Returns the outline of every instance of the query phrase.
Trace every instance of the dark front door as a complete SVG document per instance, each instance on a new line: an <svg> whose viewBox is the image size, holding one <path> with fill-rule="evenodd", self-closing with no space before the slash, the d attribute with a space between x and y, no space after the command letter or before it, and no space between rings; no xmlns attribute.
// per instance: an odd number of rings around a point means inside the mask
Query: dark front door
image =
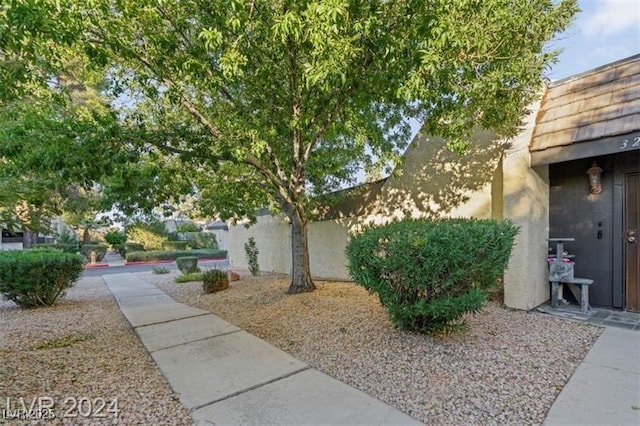
<svg viewBox="0 0 640 426"><path fill-rule="evenodd" d="M640 311L640 251L639 247L640 217L640 173L630 173L625 176L625 189L624 230L625 264L626 310L635 311Z"/></svg>

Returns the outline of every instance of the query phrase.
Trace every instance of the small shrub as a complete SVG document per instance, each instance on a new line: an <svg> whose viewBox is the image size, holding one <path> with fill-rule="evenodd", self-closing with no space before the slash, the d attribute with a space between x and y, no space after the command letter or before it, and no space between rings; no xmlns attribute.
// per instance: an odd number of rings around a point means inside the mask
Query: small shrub
<svg viewBox="0 0 640 426"><path fill-rule="evenodd" d="M163 242L163 249L166 250L186 250L187 248L188 242L186 241L172 241L166 240L168 241Z"/></svg>
<svg viewBox="0 0 640 426"><path fill-rule="evenodd" d="M189 273L178 276L175 278L175 282L178 283L182 283L196 281L202 281L203 279L203 273L201 272L191 272L193 273Z"/></svg>
<svg viewBox="0 0 640 426"><path fill-rule="evenodd" d="M188 256L195 257L199 259L207 258L214 259L222 259L226 258L227 252L224 250L181 250L171 251L156 250L152 251L145 251L127 252L126 257L127 262L155 261L162 260L175 260L180 257Z"/></svg>
<svg viewBox="0 0 640 426"><path fill-rule="evenodd" d="M110 246L112 251L116 251L121 246L125 243L127 238L125 234L116 229L112 229L104 235L104 239Z"/></svg>
<svg viewBox="0 0 640 426"><path fill-rule="evenodd" d="M250 272L253 276L257 276L260 271L258 261L258 257L259 251L256 245L254 237L250 237L247 243L244 244L244 248L248 264L248 268Z"/></svg>
<svg viewBox="0 0 640 426"><path fill-rule="evenodd" d="M163 267L153 267L152 269L152 273L155 274L167 274L171 271L167 268Z"/></svg>
<svg viewBox="0 0 640 426"><path fill-rule="evenodd" d="M229 287L229 281L228 274L224 271L213 269L214 270L209 270L204 273L202 278L203 284L203 288L204 292L208 294L224 290Z"/></svg>
<svg viewBox="0 0 640 426"><path fill-rule="evenodd" d="M485 303L487 290L496 284L508 263L517 228L509 223L490 220L451 219L435 221L417 220L407 220L368 230L352 237L346 249L350 274L354 281L379 297L381 303L389 313L392 321L397 327L408 330L428 332L444 332L465 326L460 320L468 312L477 313Z"/></svg>
<svg viewBox="0 0 640 426"><path fill-rule="evenodd" d="M0 251L0 293L10 300L23 307L48 306L54 304L58 298L63 296L68 288L79 278L83 270L84 260L81 256L53 250L41 249L37 250L11 251Z"/></svg>
<svg viewBox="0 0 640 426"><path fill-rule="evenodd" d="M184 274L192 273L197 272L198 264L198 258L194 256L183 256L185 257L180 257L176 259L176 264L179 270Z"/></svg>
<svg viewBox="0 0 640 426"><path fill-rule="evenodd" d="M107 251L107 244L85 244L80 247L81 254L82 253L88 261L91 259L91 252L96 252L96 261L100 261L104 259Z"/></svg>

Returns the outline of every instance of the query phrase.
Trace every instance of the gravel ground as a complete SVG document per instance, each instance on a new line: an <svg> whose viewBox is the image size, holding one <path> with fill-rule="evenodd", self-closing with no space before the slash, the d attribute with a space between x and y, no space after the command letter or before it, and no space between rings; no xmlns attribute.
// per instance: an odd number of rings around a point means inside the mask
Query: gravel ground
<svg viewBox="0 0 640 426"><path fill-rule="evenodd" d="M482 313L468 317L469 331L451 336L433 337L404 332L394 329L376 298L354 284L338 282L317 282L318 289L312 293L289 296L285 294L289 279L279 276L250 277L245 274L225 292L203 295L200 282L176 284L172 281L177 272L166 275L138 274L141 278L153 283L179 301L211 311L230 322L290 353L312 366L369 394L428 424L540 424L557 395L602 330L594 326L502 308L491 302Z"/></svg>
<svg viewBox="0 0 640 426"><path fill-rule="evenodd" d="M23 399L28 406L36 398L53 398L55 419L41 422L45 424L165 424L184 425L193 424L187 410L182 406L123 316L101 278L85 278L80 280L56 306L26 310L21 309L11 302L0 300L0 425L3 421L2 409L6 409L8 397L13 408ZM117 419L113 411L115 398L119 412ZM80 403L81 398L88 398L91 402L84 401L74 409L75 402ZM18 424L26 422L12 421L8 424ZM63 418L64 414L79 416Z"/></svg>

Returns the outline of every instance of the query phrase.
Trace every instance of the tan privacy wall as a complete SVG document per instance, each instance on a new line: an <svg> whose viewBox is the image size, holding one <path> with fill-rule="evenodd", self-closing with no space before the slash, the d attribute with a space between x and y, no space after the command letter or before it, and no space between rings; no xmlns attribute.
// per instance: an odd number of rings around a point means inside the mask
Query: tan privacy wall
<svg viewBox="0 0 640 426"><path fill-rule="evenodd" d="M360 230L364 224L383 224L395 219L407 218L464 217L491 218L492 213L491 182L502 151L501 144L492 141L492 134L488 132L476 132L472 147L464 157L450 151L441 139L418 134L406 153L400 169L386 181L378 195L369 201L368 205L358 209L359 216L334 214L334 218L310 223L308 228L311 269L312 277L349 280L345 250L349 235ZM250 236L254 236L259 252L258 260L261 271L290 273L291 254L289 226L282 215L275 217L266 215L259 217L257 223L247 229L241 224L229 228L229 257L232 267L247 268L244 246Z"/></svg>
<svg viewBox="0 0 640 426"><path fill-rule="evenodd" d="M308 229L312 277L331 279L348 279L347 260L344 251L350 235L371 224L383 224L393 220L412 218L463 217L509 219L520 227L505 278L505 303L508 307L529 310L545 302L549 297L546 262L547 252L549 186L547 167L531 169L528 146L535 123L535 113L527 115L524 130L506 146L504 141L493 141L492 133L479 131L474 134L473 141L467 154L461 157L449 150L441 139L427 136L419 133L403 157L403 163L395 173L386 180L375 196L361 198L367 200L367 205L335 212L325 220L310 223ZM260 252L258 257L260 270L289 274L291 265L290 230L283 216L261 216L257 223L248 229L241 225L229 227L229 258L232 266L246 268L247 264L243 246L250 236L254 237ZM537 111L540 104L534 104L531 109Z"/></svg>
<svg viewBox="0 0 640 426"><path fill-rule="evenodd" d="M260 269L264 271L290 274L291 263L290 228L283 215L275 217L266 215L258 217L257 223L247 229L241 224L229 227L229 259L232 267L247 269L248 265L244 250L244 245L252 235L255 239L259 251L258 260ZM349 280L346 257L344 253L348 239L347 227L335 220L310 223L308 227L310 259L312 276L317 278L341 280Z"/></svg>
<svg viewBox="0 0 640 426"><path fill-rule="evenodd" d="M239 268L247 268L248 266L244 249L244 245L250 237L254 237L259 251L258 258L259 268L264 271L290 274L291 259L290 230L282 215L275 217L267 215L257 217L257 223L248 228L242 223L229 227L228 256L231 266Z"/></svg>

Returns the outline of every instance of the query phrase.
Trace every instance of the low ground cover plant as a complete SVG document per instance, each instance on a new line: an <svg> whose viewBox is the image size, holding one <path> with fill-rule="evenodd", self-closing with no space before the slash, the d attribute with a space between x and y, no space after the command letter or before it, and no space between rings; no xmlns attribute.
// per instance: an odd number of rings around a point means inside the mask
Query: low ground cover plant
<svg viewBox="0 0 640 426"><path fill-rule="evenodd" d="M163 267L153 267L152 269L152 273L155 274L167 274L171 271L167 268Z"/></svg>
<svg viewBox="0 0 640 426"><path fill-rule="evenodd" d="M485 303L487 290L496 284L507 265L517 230L515 226L505 221L464 219L433 220L405 220L366 230L352 237L346 249L349 263L349 272L354 281L378 296L395 326L407 330L426 332L446 332L465 326L461 319L466 313L479 311Z"/></svg>
<svg viewBox="0 0 640 426"><path fill-rule="evenodd" d="M229 277L227 272L215 269L207 271L203 273L202 279L203 283L203 291L208 294L224 290L229 287Z"/></svg>
<svg viewBox="0 0 640 426"><path fill-rule="evenodd" d="M128 252L125 259L129 262L149 261L164 260L175 260L179 257L189 256L193 256L199 259L207 258L220 259L225 259L228 251L222 250L209 250L204 249L200 250L180 250L172 251L160 250L144 251Z"/></svg>
<svg viewBox="0 0 640 426"><path fill-rule="evenodd" d="M202 281L203 279L203 272L191 272L193 273L188 273L177 276L174 281L177 283L183 283L197 281Z"/></svg>
<svg viewBox="0 0 640 426"><path fill-rule="evenodd" d="M53 305L80 276L83 270L84 258L79 255L67 253L52 249L40 249L36 250L12 251L0 251L0 293L10 300L23 307L48 306Z"/></svg>

